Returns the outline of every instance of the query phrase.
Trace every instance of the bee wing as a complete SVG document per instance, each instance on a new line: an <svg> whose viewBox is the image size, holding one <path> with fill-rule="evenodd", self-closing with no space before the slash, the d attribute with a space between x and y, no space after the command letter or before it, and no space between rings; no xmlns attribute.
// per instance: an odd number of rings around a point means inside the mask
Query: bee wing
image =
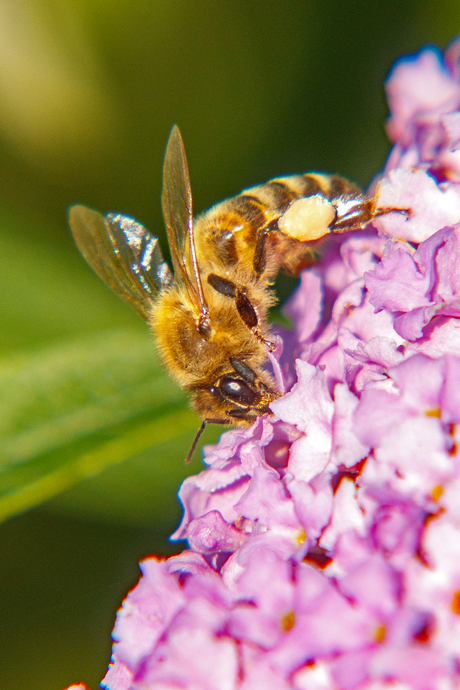
<svg viewBox="0 0 460 690"><path fill-rule="evenodd" d="M190 297L198 312L204 317L209 312L204 298L196 255L193 225L192 198L189 171L183 141L179 129L176 124L172 129L166 148L163 172L162 206L174 271L174 276L177 283L185 285ZM187 263L187 252L192 265L192 274L191 276Z"/></svg>
<svg viewBox="0 0 460 690"><path fill-rule="evenodd" d="M146 228L132 218L118 214L108 214L104 216L93 210L81 205L72 206L69 213L69 223L77 246L86 260L93 269L111 288L129 304L147 321L151 304L157 293L171 284L172 278L168 265L163 259L158 239L149 233Z"/></svg>

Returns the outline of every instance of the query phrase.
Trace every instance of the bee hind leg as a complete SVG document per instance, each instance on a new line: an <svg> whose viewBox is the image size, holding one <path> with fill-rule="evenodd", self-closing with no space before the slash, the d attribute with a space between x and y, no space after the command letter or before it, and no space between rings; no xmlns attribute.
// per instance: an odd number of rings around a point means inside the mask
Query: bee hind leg
<svg viewBox="0 0 460 690"><path fill-rule="evenodd" d="M397 208L391 207L375 207L375 198L362 198L348 199L345 197L337 200L336 205L336 217L329 227L330 231L336 233L340 233L359 229L364 227L374 219L379 216L395 212L404 214L410 217L411 213L410 209Z"/></svg>

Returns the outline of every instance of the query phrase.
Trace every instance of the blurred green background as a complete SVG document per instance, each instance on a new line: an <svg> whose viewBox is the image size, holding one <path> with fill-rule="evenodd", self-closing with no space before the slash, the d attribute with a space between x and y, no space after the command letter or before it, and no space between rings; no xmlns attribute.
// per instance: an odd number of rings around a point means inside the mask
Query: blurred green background
<svg viewBox="0 0 460 690"><path fill-rule="evenodd" d="M180 391L163 375L145 325L93 275L76 251L66 225L66 208L79 201L105 212L111 210L133 215L164 239L159 200L163 151L171 124L180 124L188 155L196 213L246 187L278 175L311 170L339 172L366 186L383 164L389 147L382 127L387 113L383 89L384 78L397 57L432 42L443 47L460 29L460 1L392 0L383 3L310 1L138 0L0 0L0 469L0 597L0 687L4 690L59 690L79 680L96 689L110 657L110 631L118 604L138 576L137 560L150 553L167 554L181 547L167 542L181 515L175 496L181 477L200 470L199 457L187 468L183 461L198 424ZM214 442L219 432L211 428L204 442Z"/></svg>

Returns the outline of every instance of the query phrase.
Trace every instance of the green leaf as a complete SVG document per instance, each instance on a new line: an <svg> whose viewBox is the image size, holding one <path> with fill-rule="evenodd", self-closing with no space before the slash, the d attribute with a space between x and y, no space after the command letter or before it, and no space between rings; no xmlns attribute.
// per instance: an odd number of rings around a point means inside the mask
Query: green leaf
<svg viewBox="0 0 460 690"><path fill-rule="evenodd" d="M169 440L180 439L187 432L198 429L198 418L189 408L186 396L162 369L150 336L133 330L118 329L101 332L49 347L29 355L25 354L0 360L0 521L32 507L112 465L140 455L149 448L153 451Z"/></svg>
<svg viewBox="0 0 460 690"><path fill-rule="evenodd" d="M92 332L98 329L117 327L131 327L146 330L142 320L95 275L72 245L65 249L46 240L45 227L42 241L28 235L32 220L7 211L0 207L0 253L2 264L0 275L0 293L3 297L0 301L0 353L8 353L23 349L33 349L39 344L48 343L68 337L76 337L83 332ZM37 231L42 229L39 225Z"/></svg>

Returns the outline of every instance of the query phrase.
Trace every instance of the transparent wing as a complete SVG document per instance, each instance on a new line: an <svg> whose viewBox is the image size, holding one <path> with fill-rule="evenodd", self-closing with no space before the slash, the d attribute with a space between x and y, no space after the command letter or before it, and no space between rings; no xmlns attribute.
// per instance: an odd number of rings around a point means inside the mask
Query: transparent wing
<svg viewBox="0 0 460 690"><path fill-rule="evenodd" d="M192 198L189 171L183 141L178 127L174 126L171 131L165 154L163 174L162 206L174 270L174 275L176 282L185 285L189 295L203 321L207 318L208 311L203 293L196 254L193 229Z"/></svg>
<svg viewBox="0 0 460 690"><path fill-rule="evenodd" d="M69 210L69 223L77 246L86 260L96 273L120 296L129 304L147 321L149 315L151 304L157 293L171 284L172 278L168 265L163 259L158 239L150 234L146 228L132 218L118 214L108 214L104 216L97 212L84 206L76 205Z"/></svg>

